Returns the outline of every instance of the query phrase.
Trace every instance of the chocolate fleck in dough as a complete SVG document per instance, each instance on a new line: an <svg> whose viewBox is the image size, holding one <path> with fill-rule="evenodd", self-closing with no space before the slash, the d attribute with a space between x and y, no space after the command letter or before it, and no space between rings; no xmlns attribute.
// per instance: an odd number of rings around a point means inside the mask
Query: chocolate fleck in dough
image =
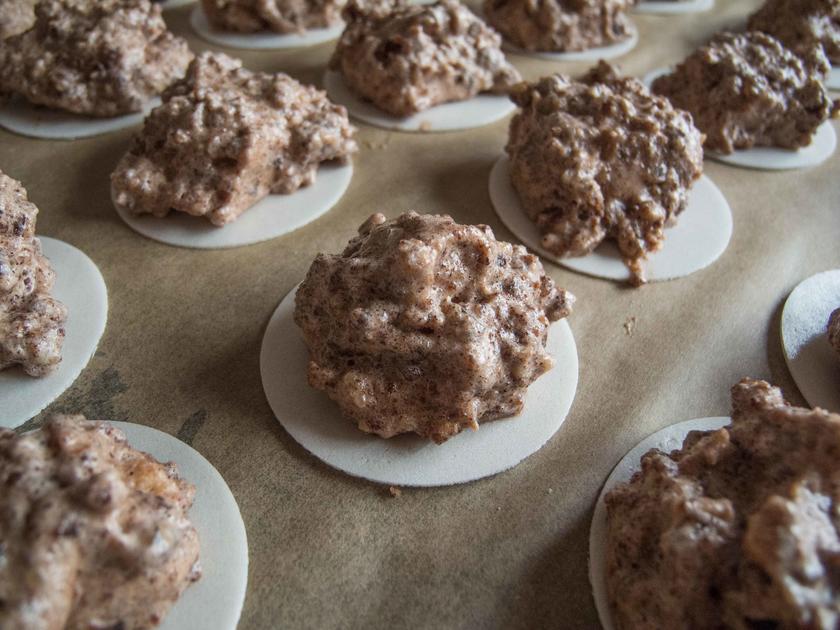
<svg viewBox="0 0 840 630"><path fill-rule="evenodd" d="M789 48L801 54L808 54L815 48L821 45L829 60L835 65L840 65L840 3L836 0L766 0L765 4L757 11L749 17L747 25L750 30L762 31L775 37Z"/></svg>
<svg viewBox="0 0 840 630"><path fill-rule="evenodd" d="M840 308L837 308L831 313L827 328L827 333L830 345L838 353L840 353Z"/></svg>
<svg viewBox="0 0 840 630"><path fill-rule="evenodd" d="M49 295L54 282L54 273L47 258L42 255L40 240L34 236L38 208L28 200L27 193L21 183L0 172L0 370L19 364L27 374L34 377L41 377L53 371L61 361L61 351L65 334L64 324L67 318L67 308Z"/></svg>
<svg viewBox="0 0 840 630"><path fill-rule="evenodd" d="M34 8L38 0L0 0L0 40L23 32L31 28L35 21Z"/></svg>
<svg viewBox="0 0 840 630"><path fill-rule="evenodd" d="M521 78L518 71L508 63L501 50L501 37L456 0L443 0L427 5L410 5L398 0L350 0L343 13L347 25L331 58L330 67L341 72L348 88L383 111L395 116L404 117L443 103L470 99L482 92L505 93Z"/></svg>
<svg viewBox="0 0 840 630"><path fill-rule="evenodd" d="M510 157L511 181L526 212L541 232L541 246L556 256L585 256L607 239L615 239L635 286L645 282L643 262L649 254L660 250L665 237L664 228L675 223L677 215L686 207L688 190L702 174L702 135L693 125L690 115L671 106L666 99L652 95L639 80L619 77L614 67L602 61L577 81L558 74L517 86L511 97L521 109L511 121L506 149Z"/></svg>
<svg viewBox="0 0 840 630"><path fill-rule="evenodd" d="M192 56L185 41L169 32L161 16L161 8L144 0L43 0L35 6L36 25L28 31L0 41L0 92L16 93L36 104L80 114L102 117L110 117L142 110L145 103L157 95L176 78L182 76Z"/></svg>
<svg viewBox="0 0 840 630"><path fill-rule="evenodd" d="M331 103L323 91L304 85L284 74L255 73L243 68L240 61L219 53L203 53L192 62L185 77L164 92L162 105L152 111L112 175L112 196L117 205L135 214L148 213L162 218L172 210L206 218L215 225L222 226L236 219L250 206L270 194L287 194L314 183L320 163L335 160L343 162L356 151L355 128L350 125L345 108Z"/></svg>
<svg viewBox="0 0 840 630"><path fill-rule="evenodd" d="M10 629L67 630L125 629L140 630L157 626L188 585L200 578L198 534L186 515L194 500L195 488L180 477L174 463L163 464L128 445L122 432L106 422L89 422L81 416L55 416L42 428L22 435L0 428L0 538L4 557L0 567L0 627Z"/></svg>
<svg viewBox="0 0 840 630"><path fill-rule="evenodd" d="M798 629L840 627L840 541L837 512L840 472L840 415L788 406L779 390L763 381L744 379L732 388L732 424L717 431L690 432L681 449L667 454L654 448L641 458L641 471L606 495L608 525L606 575L609 600L617 629L666 628Z"/></svg>
<svg viewBox="0 0 840 630"><path fill-rule="evenodd" d="M828 62L820 49L813 49L807 59L801 59L773 37L756 30L740 34L722 33L690 55L672 73L657 78L652 85L652 91L669 98L675 106L690 112L698 128L706 135L705 148L725 154L755 146L773 146L790 149L796 149L809 145L816 130L831 115L835 106L822 83L822 78L829 70Z"/></svg>
<svg viewBox="0 0 840 630"><path fill-rule="evenodd" d="M637 0L485 0L483 7L488 23L501 33L506 40L523 50L561 52L582 51L614 44L628 39L633 33L632 23L626 14L627 10L635 4Z"/></svg>
<svg viewBox="0 0 840 630"><path fill-rule="evenodd" d="M549 324L569 315L575 296L556 287L538 260L523 247L496 240L489 226L457 225L449 216L423 215L410 212L388 221L381 213L369 217L341 255L318 254L297 293L294 317L310 350L309 385L326 392L361 430L387 438L410 431L440 444L467 427L477 429L480 422L521 413L527 387L554 364L545 349Z"/></svg>
<svg viewBox="0 0 840 630"><path fill-rule="evenodd" d="M292 33L302 33L309 29L325 28L340 22L340 12L346 0L200 0L210 23L218 29L249 33L267 30L283 34Z"/></svg>

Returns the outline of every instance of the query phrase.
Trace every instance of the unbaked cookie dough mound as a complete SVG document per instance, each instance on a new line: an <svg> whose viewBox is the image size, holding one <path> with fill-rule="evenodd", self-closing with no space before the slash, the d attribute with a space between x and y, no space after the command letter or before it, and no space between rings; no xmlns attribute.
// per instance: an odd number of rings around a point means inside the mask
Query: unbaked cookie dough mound
<svg viewBox="0 0 840 630"><path fill-rule="evenodd" d="M772 146L789 149L796 149L809 145L818 127L837 110L821 80L830 68L821 49L815 49L805 58L800 58L770 35L756 31L744 33L722 33L690 55L669 74L657 78L652 85L652 92L668 97L676 107L690 112L697 127L706 135L705 148L725 154L755 146Z"/></svg>
<svg viewBox="0 0 840 630"><path fill-rule="evenodd" d="M82 416L55 416L42 428L22 435L0 428L0 531L3 535L4 562L0 563L0 592L4 597L0 612L0 627L80 630L98 628L148 629L157 626L184 590L200 576L198 534L187 516L196 488L179 477L175 464L164 464L129 446L122 432L107 423L86 421Z"/></svg>
<svg viewBox="0 0 840 630"><path fill-rule="evenodd" d="M36 23L30 30L0 42L0 91L18 94L35 104L79 114L101 117L112 117L142 110L143 106L183 73L192 57L186 42L169 32L161 16L161 9L147 0L43 0L35 6Z"/></svg>
<svg viewBox="0 0 840 630"><path fill-rule="evenodd" d="M456 0L440 0L432 4L407 4L400 0L351 0L342 14L347 24L330 61L331 69L339 71L349 89L385 112L398 117L408 116L442 103L467 100L483 92L504 94L521 79L518 71L507 62L501 49L501 37Z"/></svg>
<svg viewBox="0 0 840 630"><path fill-rule="evenodd" d="M295 33L303 33L308 29L325 28L340 22L340 13L345 1L341 0L201 0L202 6L210 24L222 30L249 33L264 31L271 31L282 34Z"/></svg>
<svg viewBox="0 0 840 630"><path fill-rule="evenodd" d="M318 255L297 293L294 316L311 354L308 372L310 385L326 392L361 430L385 438L412 432L440 444L466 428L477 429L480 422L519 414L529 385L553 366L545 347L549 324L569 315L575 297L557 287L545 273L539 259L520 247L496 240L489 226L458 225L448 216L420 215L411 211L389 221L381 214L372 215L341 255Z"/></svg>
<svg viewBox="0 0 840 630"><path fill-rule="evenodd" d="M766 0L765 4L749 18L747 26L751 30L763 31L775 37L789 48L801 54L807 55L821 45L829 60L835 65L840 65L840 3L835 0Z"/></svg>
<svg viewBox="0 0 840 630"><path fill-rule="evenodd" d="M206 218L216 226L222 226L238 218L245 210L269 194L288 194L313 183L321 163L334 160L344 162L356 151L355 128L350 125L345 108L330 102L323 91L302 84L285 74L255 73L243 68L240 61L219 53L203 53L192 62L185 77L163 92L163 104L152 111L111 177L113 199L118 206L132 213L164 217L172 210Z"/></svg>
<svg viewBox="0 0 840 630"><path fill-rule="evenodd" d="M689 188L702 175L702 135L693 125L690 115L671 106L666 99L652 95L639 80L619 77L613 67L602 61L577 81L563 75L553 75L530 84L522 82L511 95L520 110L511 121L506 150L510 157L511 181L529 217L541 231L541 246L556 256L585 256L607 239L615 239L634 284L645 283L643 263L648 255L662 248L666 227L675 223L677 215L686 207Z"/></svg>
<svg viewBox="0 0 840 630"><path fill-rule="evenodd" d="M0 370L19 364L27 374L34 377L41 377L56 369L61 360L61 352L65 334L64 324L67 318L67 308L49 295L56 278L47 258L42 255L40 240L34 236L38 208L28 200L27 193L21 183L0 172Z"/></svg>
<svg viewBox="0 0 840 630"><path fill-rule="evenodd" d="M616 627L625 630L648 628L836 628L840 623L840 585L837 569L840 553L837 507L840 472L840 415L788 406L779 390L762 381L745 379L732 388L732 424L715 431L691 432L680 449L667 454L655 449L642 456L641 471L606 495L608 526L606 557L607 592Z"/></svg>
<svg viewBox="0 0 840 630"><path fill-rule="evenodd" d="M38 0L3 0L0 3L0 40L23 32L29 29L33 25L35 20L34 8Z"/></svg>
<svg viewBox="0 0 840 630"><path fill-rule="evenodd" d="M840 353L840 308L837 308L831 313L827 328L828 339L831 346L839 355Z"/></svg>
<svg viewBox="0 0 840 630"><path fill-rule="evenodd" d="M505 39L521 49L529 51L564 52L583 51L615 44L630 38L634 27L625 12L635 4L635 0L485 0L483 7L488 23L501 33Z"/></svg>

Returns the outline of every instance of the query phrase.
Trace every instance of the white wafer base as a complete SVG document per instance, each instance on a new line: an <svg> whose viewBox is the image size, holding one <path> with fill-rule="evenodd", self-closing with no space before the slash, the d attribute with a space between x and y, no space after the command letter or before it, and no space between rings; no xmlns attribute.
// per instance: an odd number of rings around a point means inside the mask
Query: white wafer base
<svg viewBox="0 0 840 630"><path fill-rule="evenodd" d="M51 294L68 308L68 317L65 327L66 333L62 351L62 361L54 372L40 378L34 378L27 375L17 366L0 371L0 426L10 428L18 426L38 414L66 390L77 379L95 352L106 325L108 309L108 300L105 282L98 268L87 255L67 243L47 237L40 237L44 254L49 260L55 272L55 283Z"/></svg>
<svg viewBox="0 0 840 630"><path fill-rule="evenodd" d="M670 15L705 12L711 10L714 6L714 0L646 0L634 7L633 11L637 13L646 14Z"/></svg>
<svg viewBox="0 0 840 630"><path fill-rule="evenodd" d="M91 137L105 134L141 124L147 114L161 103L159 98L151 100L142 112L109 118L101 118L89 117L58 110L53 110L33 105L24 99L16 96L0 106L0 126L14 133L32 138L66 140Z"/></svg>
<svg viewBox="0 0 840 630"><path fill-rule="evenodd" d="M827 336L827 324L831 312L840 306L840 268L816 274L801 282L791 293L784 306L781 319L781 337L784 355L791 374L802 395L812 407L820 407L833 412L840 412L840 355L830 346Z"/></svg>
<svg viewBox="0 0 840 630"><path fill-rule="evenodd" d="M574 398L578 377L578 360L575 342L569 325L563 320L553 325L549 334L547 350L555 360L555 367L530 386L523 412L520 416L483 423L477 431L465 431L439 446L415 435L402 435L387 440L361 432L354 423L342 417L338 407L325 394L310 387L307 382L308 351L293 320L295 288L284 298L270 320L262 343L260 366L264 391L274 414L289 434L308 451L329 465L348 474L380 483L404 486L442 486L468 482L507 470L538 450L556 433L566 418Z"/></svg>

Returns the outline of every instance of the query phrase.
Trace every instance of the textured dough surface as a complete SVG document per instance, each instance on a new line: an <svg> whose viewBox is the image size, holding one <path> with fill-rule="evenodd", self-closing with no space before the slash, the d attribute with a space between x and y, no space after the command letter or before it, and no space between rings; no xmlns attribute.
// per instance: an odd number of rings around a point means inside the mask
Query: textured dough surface
<svg viewBox="0 0 840 630"><path fill-rule="evenodd" d="M0 566L0 627L46 630L81 630L120 628L136 630L156 627L186 587L200 577L198 534L186 515L194 499L195 488L179 476L175 464L164 464L128 445L123 433L106 422L89 422L81 416L55 416L42 428L23 435L0 429L0 538L3 542L4 561Z"/></svg>
<svg viewBox="0 0 840 630"><path fill-rule="evenodd" d="M802 55L809 56L816 47L821 46L829 60L835 65L840 65L840 3L835 0L766 0L760 9L749 17L747 25L750 30L762 31L773 36L789 48Z"/></svg>
<svg viewBox="0 0 840 630"><path fill-rule="evenodd" d="M837 507L840 496L840 415L788 406L779 390L763 381L744 379L732 388L732 423L718 431L691 432L680 449L667 454L655 449L642 456L640 472L607 494L608 533L607 546L607 590L616 628L734 628L836 628L840 622L840 540Z"/></svg>
<svg viewBox="0 0 840 630"><path fill-rule="evenodd" d="M399 0L351 0L343 13L347 25L331 58L330 67L340 72L349 89L387 113L403 118L442 103L467 100L482 92L505 93L521 78L518 71L506 60L501 50L501 37L457 0L443 0L427 5L411 5Z"/></svg>
<svg viewBox="0 0 840 630"><path fill-rule="evenodd" d="M637 0L485 0L483 7L488 23L508 41L522 49L530 51L571 52L607 46L626 40L632 35L632 23L625 12L635 4Z"/></svg>
<svg viewBox="0 0 840 630"><path fill-rule="evenodd" d="M553 366L545 347L549 324L568 315L575 297L555 286L538 259L521 247L496 240L489 226L458 225L449 217L409 212L389 221L381 214L372 215L340 255L318 254L296 296L295 321L301 329L310 353L308 375L311 386L326 392L361 430L386 438L412 432L441 443L466 428L477 429L480 422L520 413L528 386Z"/></svg>
<svg viewBox="0 0 840 630"><path fill-rule="evenodd" d="M634 285L645 282L643 263L647 256L661 248L667 228L686 207L689 189L702 173L702 136L687 113L676 109L665 99L651 94L639 80L619 77L614 68L603 61L577 81L563 75L551 75L536 82L519 84L511 96L520 109L511 121L506 149L511 161L511 182L526 212L541 232L541 245L556 256L585 256L606 239L615 239Z"/></svg>
<svg viewBox="0 0 840 630"><path fill-rule="evenodd" d="M61 351L65 334L64 325L68 314L65 306L50 296L55 276L48 259L42 255L40 240L34 236L38 209L30 200L22 184L0 171L0 370L19 364L28 375L39 378L55 370L61 360Z"/></svg>
<svg viewBox="0 0 840 630"><path fill-rule="evenodd" d="M243 68L240 61L219 53L203 53L192 62L185 77L164 91L162 104L151 112L112 175L112 195L117 205L135 214L150 214L163 218L172 210L204 217L219 227L234 220L255 203L270 194L288 194L313 183L321 163L334 160L345 162L356 150L355 128L350 125L345 108L330 102L324 92L303 84L284 74L255 73Z"/></svg>
<svg viewBox="0 0 840 630"><path fill-rule="evenodd" d="M30 30L0 41L0 91L18 94L35 104L79 114L101 117L110 117L142 110L144 104L159 94L174 80L182 75L192 57L186 42L169 32L161 16L161 7L144 0L42 0L35 8L36 23Z"/></svg>
<svg viewBox="0 0 840 630"><path fill-rule="evenodd" d="M691 113L697 127L706 135L705 148L726 154L756 146L772 146L790 149L797 149L809 145L815 130L837 110L821 80L830 69L826 58L821 50L815 48L807 58L800 58L770 35L756 31L743 33L722 33L698 49L677 66L673 72L658 78L652 83L652 91L670 99L675 106Z"/></svg>

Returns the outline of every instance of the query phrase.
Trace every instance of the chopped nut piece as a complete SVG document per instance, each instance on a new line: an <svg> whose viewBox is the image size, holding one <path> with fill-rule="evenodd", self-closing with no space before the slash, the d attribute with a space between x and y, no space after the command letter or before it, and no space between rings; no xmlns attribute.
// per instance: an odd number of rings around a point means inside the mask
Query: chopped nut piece
<svg viewBox="0 0 840 630"><path fill-rule="evenodd" d="M91 116L108 117L142 110L143 106L183 73L192 56L185 41L169 32L161 16L161 8L144 0L43 0L35 6L36 23L30 30L0 41L0 91L18 94L35 104Z"/></svg>
<svg viewBox="0 0 840 630"><path fill-rule="evenodd" d="M26 191L20 183L0 171L0 370L19 364L28 375L39 378L53 371L61 361L61 351L65 334L64 325L67 318L67 308L49 295L55 276L48 259L42 254L40 241L34 236L38 208L28 200Z"/></svg>
<svg viewBox="0 0 840 630"><path fill-rule="evenodd" d="M649 254L661 249L666 229L686 207L688 191L702 173L702 136L687 113L675 109L666 99L652 95L639 80L619 77L612 66L602 62L577 82L563 75L552 75L534 83L517 85L511 97L521 109L512 120L506 150L510 157L511 181L525 210L542 234L541 247L558 256L582 256L590 253L606 239L615 239L635 285L644 283L643 262Z"/></svg>
<svg viewBox="0 0 840 630"><path fill-rule="evenodd" d="M670 99L674 106L690 112L698 128L706 135L705 148L727 154L755 146L772 146L795 149L809 145L816 130L831 114L834 106L821 80L830 68L822 50L814 50L805 61L765 33L751 31L742 34L722 33L690 55L670 74L657 78L652 85L652 91Z"/></svg>
<svg viewBox="0 0 840 630"><path fill-rule="evenodd" d="M132 145L112 175L112 193L115 203L133 213L164 217L172 210L206 218L215 225L222 226L236 219L253 204L270 194L288 194L313 183L321 163L332 160L345 161L358 149L345 108L331 103L322 91L302 84L285 74L255 73L243 68L241 62L219 53L203 53L192 62L185 77L166 90L162 104L150 113Z"/></svg>
<svg viewBox="0 0 840 630"><path fill-rule="evenodd" d="M655 449L642 456L640 472L607 494L607 588L616 627L625 630L648 628L836 628L840 623L840 587L837 570L840 554L837 508L840 467L840 415L787 406L779 390L762 381L745 379L732 388L732 424L717 431L691 432L680 449L667 454Z"/></svg>
<svg viewBox="0 0 840 630"><path fill-rule="evenodd" d="M186 588L200 577L198 534L186 515L194 499L195 488L179 476L175 464L161 464L147 454L129 447L122 432L105 422L89 422L81 416L55 416L42 428L22 435L0 428L0 530L4 562L0 562L0 627L11 629L77 630L99 628L149 629L156 626Z"/></svg>
<svg viewBox="0 0 840 630"><path fill-rule="evenodd" d="M29 29L33 25L35 20L34 7L39 0L3 0L0 4L0 40L23 32Z"/></svg>
<svg viewBox="0 0 840 630"><path fill-rule="evenodd" d="M520 79L518 71L507 62L500 48L502 38L456 0L441 0L433 4L411 5L398 0L351 0L342 13L347 24L330 62L330 67L341 72L346 83L350 89L382 110L395 116L407 116L446 102L467 100L482 92L505 93Z"/></svg>
<svg viewBox="0 0 840 630"><path fill-rule="evenodd" d="M574 296L557 288L537 258L523 248L496 240L488 226L458 225L448 216L419 215L411 212L389 221L381 214L372 215L341 255L318 254L296 295L295 319L310 350L309 383L326 392L361 430L387 438L409 431L441 443L466 428L478 428L478 423L520 413L528 386L554 364L544 348L550 323L569 315Z"/></svg>
<svg viewBox="0 0 840 630"><path fill-rule="evenodd" d="M613 44L629 39L634 29L625 12L635 4L636 0L549 0L485 0L483 7L488 23L501 33L505 39L521 49L532 51L552 51L556 52L581 51Z"/></svg>

